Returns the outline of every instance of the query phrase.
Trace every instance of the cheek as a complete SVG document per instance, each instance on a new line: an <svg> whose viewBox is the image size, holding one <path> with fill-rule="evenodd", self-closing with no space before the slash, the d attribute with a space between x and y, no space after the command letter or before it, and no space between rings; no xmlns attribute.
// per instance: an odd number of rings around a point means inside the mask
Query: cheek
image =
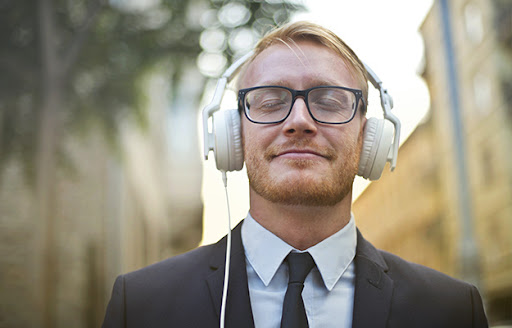
<svg viewBox="0 0 512 328"><path fill-rule="evenodd" d="M241 129L242 139L242 144L244 151L250 150L253 151L264 151L270 144L272 139L270 131L267 131L267 129L264 129L264 126L258 126L249 122L244 122Z"/></svg>
<svg viewBox="0 0 512 328"><path fill-rule="evenodd" d="M362 142L364 124L357 122L357 124L355 124L351 125L349 129L348 128L346 137L350 139L352 143L356 144L360 144L361 140ZM356 123L356 121L353 122Z"/></svg>
<svg viewBox="0 0 512 328"><path fill-rule="evenodd" d="M334 134L332 134L328 137L334 147L339 151L344 152L348 149L353 149L353 145L359 144L359 139L361 139L362 135L361 131L356 128L351 128L338 131Z"/></svg>
<svg viewBox="0 0 512 328"><path fill-rule="evenodd" d="M250 147L251 145L251 141L255 140L254 139L250 132L245 126L247 124L243 124L241 128L242 145L244 150L247 148L245 147Z"/></svg>
<svg viewBox="0 0 512 328"><path fill-rule="evenodd" d="M256 154L260 153L259 149L261 148L260 144L259 136L255 133L254 129L248 128L242 128L242 143L245 161L249 166L255 159L257 157Z"/></svg>
<svg viewBox="0 0 512 328"><path fill-rule="evenodd" d="M247 141L252 139L249 134L247 126L248 124L248 123L243 115L241 119L241 124L240 129L242 146L245 151L246 145L248 145Z"/></svg>

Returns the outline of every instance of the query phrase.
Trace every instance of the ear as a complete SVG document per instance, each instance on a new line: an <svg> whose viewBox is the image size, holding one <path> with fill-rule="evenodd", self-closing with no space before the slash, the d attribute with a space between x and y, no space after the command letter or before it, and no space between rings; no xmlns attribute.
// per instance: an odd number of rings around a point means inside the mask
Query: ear
<svg viewBox="0 0 512 328"><path fill-rule="evenodd" d="M367 116L363 116L361 119L360 127L363 132L365 128L368 120L366 117Z"/></svg>

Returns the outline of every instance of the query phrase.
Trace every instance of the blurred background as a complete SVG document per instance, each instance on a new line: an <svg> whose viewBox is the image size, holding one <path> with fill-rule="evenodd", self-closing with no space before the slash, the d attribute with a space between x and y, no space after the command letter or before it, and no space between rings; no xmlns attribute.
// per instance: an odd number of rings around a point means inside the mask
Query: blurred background
<svg viewBox="0 0 512 328"><path fill-rule="evenodd" d="M393 173L386 169L380 181L370 184L357 178L354 211L359 229L374 245L477 285L482 293L491 326L512 326L512 0L362 0L358 1L296 0L36 0L0 0L0 327L100 327L115 276L220 239L227 229L227 213L221 179L212 160L202 161L201 108L210 101L216 79L231 62L248 51L263 33L285 21L307 19L324 25L338 33L379 76L394 97L394 112L402 119L403 133L397 168ZM228 175L233 225L247 214L248 206L247 183L244 171ZM369 115L381 117L378 95L371 93ZM233 107L233 95L227 92L224 107Z"/></svg>

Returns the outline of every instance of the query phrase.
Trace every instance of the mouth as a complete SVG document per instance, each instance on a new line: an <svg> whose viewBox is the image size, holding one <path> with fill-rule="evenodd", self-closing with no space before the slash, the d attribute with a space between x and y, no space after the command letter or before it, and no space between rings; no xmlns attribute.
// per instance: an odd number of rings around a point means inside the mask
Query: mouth
<svg viewBox="0 0 512 328"><path fill-rule="evenodd" d="M310 149L288 149L281 151L274 155L273 158L294 159L300 160L307 159L324 158L328 158L327 156L317 151Z"/></svg>
<svg viewBox="0 0 512 328"><path fill-rule="evenodd" d="M322 146L309 142L291 142L283 144L277 144L271 145L265 150L264 157L269 162L275 159L280 159L294 161L300 161L305 162L322 160L333 161L337 156L335 150L330 147Z"/></svg>

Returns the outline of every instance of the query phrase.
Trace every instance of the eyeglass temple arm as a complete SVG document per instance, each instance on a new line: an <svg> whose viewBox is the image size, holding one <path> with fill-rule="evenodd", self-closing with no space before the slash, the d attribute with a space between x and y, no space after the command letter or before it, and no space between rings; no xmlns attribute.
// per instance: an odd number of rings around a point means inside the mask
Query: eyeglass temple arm
<svg viewBox="0 0 512 328"><path fill-rule="evenodd" d="M382 109L383 107L384 115L385 119L386 119L393 123L395 130L393 143L387 158L390 163L391 172L395 169L397 161L397 157L399 145L401 126L401 122L391 111L393 107L393 100L391 96L383 85L382 81L379 78L368 65L364 64L365 68L368 73L369 80L376 89L379 90Z"/></svg>
<svg viewBox="0 0 512 328"><path fill-rule="evenodd" d="M244 63L248 59L252 56L254 52L252 51L245 55L234 62L223 74L219 79L217 83L212 101L203 109L202 116L203 122L204 144L204 156L206 161L208 159L208 155L210 150L214 150L214 146L215 140L213 134L213 130L211 133L208 128L208 119L213 116L213 113L219 110L222 100L227 84L231 81L234 76L236 72Z"/></svg>

